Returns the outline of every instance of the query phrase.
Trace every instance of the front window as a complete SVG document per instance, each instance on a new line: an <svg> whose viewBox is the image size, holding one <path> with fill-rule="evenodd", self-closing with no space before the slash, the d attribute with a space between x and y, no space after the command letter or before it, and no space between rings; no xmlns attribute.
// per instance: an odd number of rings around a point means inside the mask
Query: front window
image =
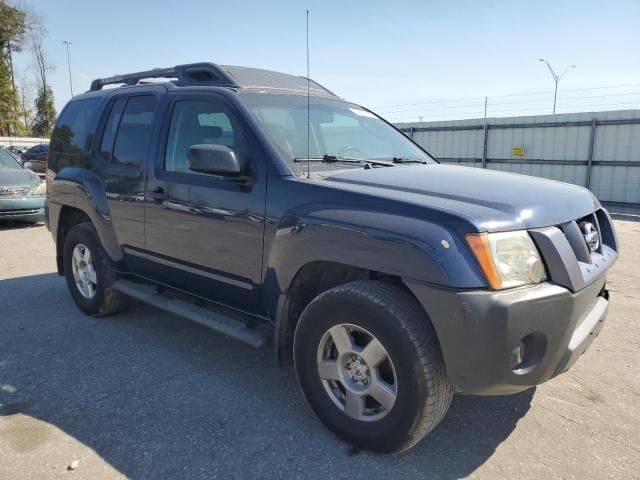
<svg viewBox="0 0 640 480"><path fill-rule="evenodd" d="M242 128L236 118L226 104L218 100L206 99L189 99L176 101L173 111L168 136L164 167L166 171L199 175L204 175L188 168L187 154L191 146L195 145L210 144L223 145L233 150L241 159L245 156L249 149L244 136Z"/></svg>
<svg viewBox="0 0 640 480"><path fill-rule="evenodd" d="M311 97L307 109L307 97L302 95L262 94L240 92L240 98L256 118L293 173L299 177L307 173L307 162L293 161L311 157L320 158L326 155L354 159L386 161L391 162L394 158L410 161L433 162L432 158L400 132L396 130L374 114L357 105L339 100ZM363 164L323 163L314 163L309 165L311 171L319 171L349 168L362 168Z"/></svg>

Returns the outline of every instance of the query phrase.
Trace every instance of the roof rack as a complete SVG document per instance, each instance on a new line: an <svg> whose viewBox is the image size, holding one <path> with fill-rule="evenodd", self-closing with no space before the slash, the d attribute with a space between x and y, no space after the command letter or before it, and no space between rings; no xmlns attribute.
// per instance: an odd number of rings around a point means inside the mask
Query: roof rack
<svg viewBox="0 0 640 480"><path fill-rule="evenodd" d="M116 84L135 85L152 78L171 78L174 84L181 86L193 85L204 86L217 86L237 88L277 90L282 90L300 93L308 93L338 98L335 94L314 80L283 73L248 67L221 65L208 62L185 64L167 68L158 68L146 71L117 75L92 81L90 91L100 91L105 85Z"/></svg>
<svg viewBox="0 0 640 480"><path fill-rule="evenodd" d="M234 78L222 68L216 64L204 62L200 63L185 64L167 68L158 68L146 71L117 75L105 78L92 80L90 91L97 91L102 89L105 85L118 84L135 85L144 79L155 78L177 78L176 84L182 85L191 84L225 86L240 87Z"/></svg>

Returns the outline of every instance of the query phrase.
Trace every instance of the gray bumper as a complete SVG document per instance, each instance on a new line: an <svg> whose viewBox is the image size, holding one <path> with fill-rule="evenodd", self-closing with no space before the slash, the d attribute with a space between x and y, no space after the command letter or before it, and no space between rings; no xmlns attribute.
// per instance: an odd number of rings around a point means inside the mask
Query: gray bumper
<svg viewBox="0 0 640 480"><path fill-rule="evenodd" d="M410 280L404 281L421 303L433 322L440 342L449 380L456 391L472 394L493 395L514 393L539 384L570 368L586 350L601 330L608 311L608 296L604 287L606 279L604 275L583 289L574 293L563 287L549 283L501 292L445 290ZM532 358L525 358L524 367L514 360L514 350L526 338L527 350Z"/></svg>
<svg viewBox="0 0 640 480"><path fill-rule="evenodd" d="M36 208L34 209L8 210L0 210L0 221L15 221L36 222L43 221L44 217L44 208Z"/></svg>

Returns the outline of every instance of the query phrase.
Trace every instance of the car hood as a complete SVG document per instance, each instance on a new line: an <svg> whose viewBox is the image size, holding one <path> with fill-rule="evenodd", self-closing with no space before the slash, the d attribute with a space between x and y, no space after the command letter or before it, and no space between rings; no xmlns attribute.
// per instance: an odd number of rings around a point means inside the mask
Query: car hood
<svg viewBox="0 0 640 480"><path fill-rule="evenodd" d="M35 186L40 183L40 179L35 173L28 169L17 168L15 169L0 169L0 186L20 187L21 186Z"/></svg>
<svg viewBox="0 0 640 480"><path fill-rule="evenodd" d="M437 164L350 170L340 172L326 177L321 181L343 188L407 203L416 204L462 217L481 231L504 231L525 228L535 228L559 224L583 217L600 207L599 203L590 191L582 187L542 178L471 167Z"/></svg>

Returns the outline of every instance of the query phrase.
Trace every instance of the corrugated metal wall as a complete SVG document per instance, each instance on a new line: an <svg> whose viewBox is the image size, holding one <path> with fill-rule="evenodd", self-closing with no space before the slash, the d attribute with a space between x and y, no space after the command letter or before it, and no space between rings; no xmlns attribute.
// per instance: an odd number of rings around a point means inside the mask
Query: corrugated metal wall
<svg viewBox="0 0 640 480"><path fill-rule="evenodd" d="M619 111L497 118L482 119L396 124L405 132L443 162L480 167L538 176L586 186L604 203L614 210L624 211L640 208L640 110ZM525 153L522 157L512 155L514 147L522 147Z"/></svg>
<svg viewBox="0 0 640 480"><path fill-rule="evenodd" d="M25 137L0 137L0 146L7 147L11 146L28 147L39 144L44 143L49 143L49 138Z"/></svg>

